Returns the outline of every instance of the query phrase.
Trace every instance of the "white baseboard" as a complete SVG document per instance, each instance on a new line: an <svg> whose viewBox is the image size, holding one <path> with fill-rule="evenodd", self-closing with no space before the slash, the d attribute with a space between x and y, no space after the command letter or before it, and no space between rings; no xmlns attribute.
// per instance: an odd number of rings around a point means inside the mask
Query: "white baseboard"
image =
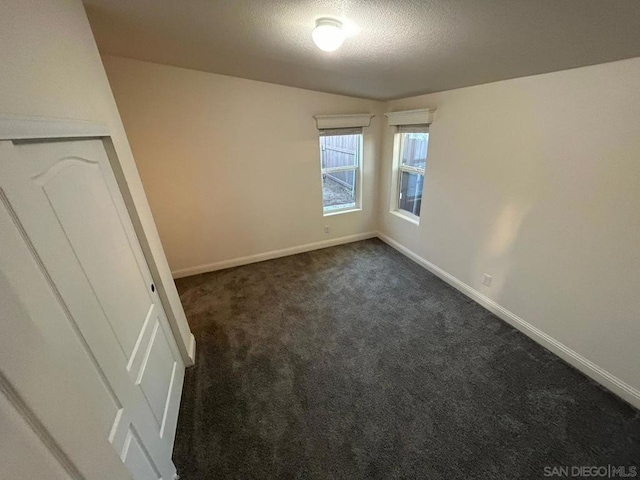
<svg viewBox="0 0 640 480"><path fill-rule="evenodd" d="M434 264L421 257L398 242L383 233L377 233L380 239L475 301L482 306L567 362L635 407L640 409L640 391L631 386L579 354L560 342L529 323Z"/></svg>
<svg viewBox="0 0 640 480"><path fill-rule="evenodd" d="M172 272L173 278L180 278L203 273L234 267L263 261L296 254L330 247L377 237L379 235L375 232L367 232L306 244L267 252L248 256L240 257L213 263L181 269Z"/></svg>
<svg viewBox="0 0 640 480"><path fill-rule="evenodd" d="M191 361L191 365L188 366L195 365L196 361L196 341L195 337L192 332L191 336L189 348L188 353L188 355Z"/></svg>

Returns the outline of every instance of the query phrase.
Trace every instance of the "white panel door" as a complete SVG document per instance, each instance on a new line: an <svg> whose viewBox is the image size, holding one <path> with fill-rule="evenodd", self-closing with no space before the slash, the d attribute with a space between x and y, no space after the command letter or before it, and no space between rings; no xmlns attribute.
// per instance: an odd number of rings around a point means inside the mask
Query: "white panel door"
<svg viewBox="0 0 640 480"><path fill-rule="evenodd" d="M0 448L0 464L2 468L0 478L13 479L29 478L34 479L63 480L70 480L70 476L38 437L26 420L1 391L0 393ZM28 451L28 455L23 454Z"/></svg>
<svg viewBox="0 0 640 480"><path fill-rule="evenodd" d="M62 303L77 334L73 340L84 345L94 362L94 373L104 393L93 403L102 422L101 432L136 478L171 479L176 474L171 458L184 372L184 366L112 171L101 139L34 142L0 142L0 186L5 206L23 231L30 250L48 278L49 286Z"/></svg>

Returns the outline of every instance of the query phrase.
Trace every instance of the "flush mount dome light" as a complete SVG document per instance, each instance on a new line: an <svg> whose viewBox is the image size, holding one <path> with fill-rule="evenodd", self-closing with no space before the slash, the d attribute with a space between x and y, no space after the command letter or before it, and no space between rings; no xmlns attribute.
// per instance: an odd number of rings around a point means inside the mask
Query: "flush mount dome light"
<svg viewBox="0 0 640 480"><path fill-rule="evenodd" d="M337 20L329 18L321 18L316 21L316 26L312 33L312 38L315 44L322 50L329 52L334 51L341 46L344 40L344 33L342 29L342 23Z"/></svg>

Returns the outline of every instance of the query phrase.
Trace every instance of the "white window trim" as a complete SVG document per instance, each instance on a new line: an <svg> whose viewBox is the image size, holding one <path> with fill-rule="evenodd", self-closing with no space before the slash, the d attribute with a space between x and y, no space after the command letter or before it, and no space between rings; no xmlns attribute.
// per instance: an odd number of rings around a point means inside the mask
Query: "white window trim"
<svg viewBox="0 0 640 480"><path fill-rule="evenodd" d="M397 209L393 210L392 208L389 213L404 220L419 226L420 222L420 217L416 216L409 212L404 210Z"/></svg>
<svg viewBox="0 0 640 480"><path fill-rule="evenodd" d="M364 113L366 114L323 115L316 115L313 117L316 121L316 125L318 130L332 129L339 128L369 127L371 123L371 119L375 114Z"/></svg>
<svg viewBox="0 0 640 480"><path fill-rule="evenodd" d="M434 119L436 108L426 108L424 109L420 109L385 113L386 118L387 116L389 126L431 124Z"/></svg>

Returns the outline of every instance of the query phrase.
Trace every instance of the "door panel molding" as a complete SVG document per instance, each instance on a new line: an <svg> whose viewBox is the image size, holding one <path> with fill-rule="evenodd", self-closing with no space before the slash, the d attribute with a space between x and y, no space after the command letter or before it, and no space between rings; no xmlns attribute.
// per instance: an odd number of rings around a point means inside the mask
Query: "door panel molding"
<svg viewBox="0 0 640 480"><path fill-rule="evenodd" d="M130 424L122 451L121 458L124 464L130 469L137 479L144 480L163 480L161 475L158 471L150 457L134 427Z"/></svg>
<svg viewBox="0 0 640 480"><path fill-rule="evenodd" d="M123 406L107 377L81 331L77 323L40 257L25 230L3 189L0 186L0 200L21 236L23 241L28 248L32 257L52 292L57 302L72 330L87 356L112 402L115 410L113 418L116 420Z"/></svg>
<svg viewBox="0 0 640 480"><path fill-rule="evenodd" d="M73 480L86 480L85 478L49 432L15 389L11 383L0 370L0 394L4 394L10 403L29 426L48 450Z"/></svg>
<svg viewBox="0 0 640 480"><path fill-rule="evenodd" d="M166 313L167 321L176 341L176 345L186 367L195 364L196 338L191 334L188 341L184 340L179 324L186 321L173 285L167 290L161 271L166 260L157 261L152 244L156 242L153 231L151 241L148 237L144 222L139 215L137 205L131 192L112 140L108 125L102 122L98 122L74 119L21 115L0 114L0 141L19 141L100 138L103 142L116 183L124 201L125 208L132 223L134 233L139 242L143 256L149 268L151 276L156 287L156 291Z"/></svg>
<svg viewBox="0 0 640 480"><path fill-rule="evenodd" d="M157 292L153 287L153 279L111 166L106 139L89 137L36 141L0 142L0 219L5 226L0 236L7 247L0 257L3 271L0 278L7 286L7 312L16 318L9 322L21 342L11 346L11 337L0 342L7 347L0 355L8 369L7 378L17 384L27 403L36 401L34 412L85 478L95 476L87 467L92 462L117 474L112 478L122 478L120 458L132 468L151 467L153 477L141 469L140 478L172 478L176 471L171 458L184 370L183 358ZM101 447L88 456L84 452L93 445ZM98 457L111 457L111 451L119 465Z"/></svg>
<svg viewBox="0 0 640 480"><path fill-rule="evenodd" d="M61 160L49 168L31 177L37 184L43 187L60 172L66 168L77 163L84 164L97 165L99 168L99 162L79 157L68 157Z"/></svg>
<svg viewBox="0 0 640 480"><path fill-rule="evenodd" d="M148 311L144 322L133 350L127 366L127 371L129 371L133 378L137 378L138 376L136 372L139 372L139 365L144 359L142 352L142 345L148 345L149 341L148 337L152 329L150 327L155 311L155 304L151 304Z"/></svg>
<svg viewBox="0 0 640 480"><path fill-rule="evenodd" d="M125 480L131 478L106 437L112 420L96 410L98 406L112 401L103 394L103 383L89 358L47 279L47 273L37 259L30 241L25 241L25 232L6 200L0 204L0 315L6 335L0 335L0 389L17 419L21 418L25 429L32 432L44 451L51 451L51 465L60 465L60 472L68 472L73 479L87 479L97 477ZM6 142L0 142L0 166L11 153Z"/></svg>
<svg viewBox="0 0 640 480"><path fill-rule="evenodd" d="M67 157L59 160L45 172L47 182L40 185L59 224L84 273L86 279L111 326L127 359L131 358L145 316L141 311L117 310L122 304L117 298L128 297L131 302L138 305L145 302L152 304L155 300L150 296L147 286L150 281L143 272L115 201L105 180L105 175L98 162L86 160L82 162L68 162ZM108 231L111 235L102 235L89 245L86 241L85 231L92 228L96 231L101 228ZM101 257L100 252L109 252L113 250L120 251L120 258L109 261ZM127 275L116 282L118 289L104 288L118 273ZM128 321L113 323L112 318L128 318ZM77 188L72 195L68 184L76 184ZM83 208L76 208L78 202L83 203ZM99 213L99 218L95 218L91 213ZM105 273L105 268L113 270ZM60 169L55 167L62 163Z"/></svg>

